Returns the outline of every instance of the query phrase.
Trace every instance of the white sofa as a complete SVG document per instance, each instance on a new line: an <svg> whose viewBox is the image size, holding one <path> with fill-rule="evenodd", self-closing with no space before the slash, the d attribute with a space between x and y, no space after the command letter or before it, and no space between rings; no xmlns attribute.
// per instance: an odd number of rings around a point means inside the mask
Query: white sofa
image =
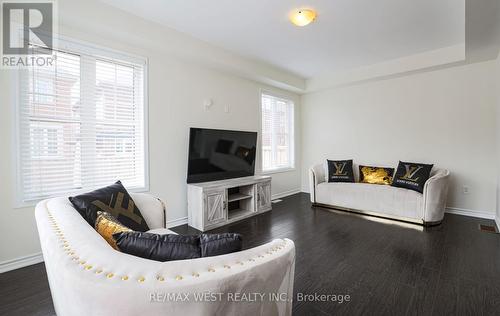
<svg viewBox="0 0 500 316"><path fill-rule="evenodd" d="M431 171L431 176L425 184L423 194L412 190L384 185L358 183L359 175L358 166L354 165L356 183L326 183L324 164L318 164L311 167L309 171L310 194L311 202L315 205L379 216L422 224L427 226L438 224L443 220L448 189L449 171L435 168Z"/></svg>
<svg viewBox="0 0 500 316"><path fill-rule="evenodd" d="M66 198L55 198L40 202L36 207L36 219L46 268L55 309L58 315L223 315L291 315L292 302L285 298L292 298L293 290L295 255L294 243L287 239L278 239L258 247L226 255L189 260L158 262L122 253L111 248L107 243L80 215ZM164 208L159 200L147 194L131 194L152 231L166 233ZM230 293L266 293L263 301L249 302ZM269 293L279 294L281 299L269 300ZM209 293L213 296L202 298L194 294ZM181 300L186 294L189 301Z"/></svg>

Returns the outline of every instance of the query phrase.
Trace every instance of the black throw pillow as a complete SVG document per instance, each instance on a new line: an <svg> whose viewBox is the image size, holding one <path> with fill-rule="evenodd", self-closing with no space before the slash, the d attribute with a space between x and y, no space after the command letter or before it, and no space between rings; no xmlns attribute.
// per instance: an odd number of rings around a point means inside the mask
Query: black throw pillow
<svg viewBox="0 0 500 316"><path fill-rule="evenodd" d="M214 256L232 253L233 252L241 251L242 247L242 238L240 234L232 233L224 233L222 234L202 234L200 238L201 256L204 257Z"/></svg>
<svg viewBox="0 0 500 316"><path fill-rule="evenodd" d="M119 180L115 184L87 193L73 197L68 198L75 208L89 224L94 228L98 211L106 212L112 215L122 224L135 231L139 231L143 232L149 230L148 226L140 211L133 200Z"/></svg>
<svg viewBox="0 0 500 316"><path fill-rule="evenodd" d="M395 175L393 179L392 186L397 187L404 188L416 191L420 193L423 193L425 182L429 179L433 164L428 164L405 162L400 161Z"/></svg>
<svg viewBox="0 0 500 316"><path fill-rule="evenodd" d="M200 242L199 236L186 236L171 234L162 235L149 233L135 232L121 232L113 235L119 250L124 253L144 258L163 262L167 261L199 258L201 257Z"/></svg>
<svg viewBox="0 0 500 316"><path fill-rule="evenodd" d="M355 182L354 178L353 165L353 160L327 160L328 178L328 182Z"/></svg>
<svg viewBox="0 0 500 316"><path fill-rule="evenodd" d="M216 234L207 234L186 236L171 234L166 234L162 235L149 233L133 232L120 232L113 235L115 241L118 249L122 252L144 258L163 262L174 260L180 260L222 255L242 250L242 240L241 235L232 233Z"/></svg>

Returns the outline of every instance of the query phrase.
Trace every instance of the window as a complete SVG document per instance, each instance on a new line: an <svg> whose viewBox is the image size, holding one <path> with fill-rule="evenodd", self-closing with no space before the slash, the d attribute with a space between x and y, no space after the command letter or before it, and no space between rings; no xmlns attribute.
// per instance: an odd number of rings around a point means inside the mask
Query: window
<svg viewBox="0 0 500 316"><path fill-rule="evenodd" d="M293 101L283 98L264 93L262 95L262 171L266 172L294 168L294 105Z"/></svg>
<svg viewBox="0 0 500 316"><path fill-rule="evenodd" d="M133 57L117 58L115 53L74 44L57 51L55 64L50 67L33 67L20 77L20 99L18 111L18 170L19 202L25 203L53 196L90 190L121 180L127 188L140 190L147 188L144 79L146 61ZM33 53L44 48L32 46Z"/></svg>

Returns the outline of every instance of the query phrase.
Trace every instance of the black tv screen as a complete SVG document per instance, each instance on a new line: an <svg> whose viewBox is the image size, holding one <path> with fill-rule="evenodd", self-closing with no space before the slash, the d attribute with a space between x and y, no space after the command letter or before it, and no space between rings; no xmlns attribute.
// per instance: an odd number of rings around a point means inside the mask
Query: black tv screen
<svg viewBox="0 0 500 316"><path fill-rule="evenodd" d="M211 181L248 176L254 175L256 151L257 132L252 132L210 129L192 128L190 130L189 149L188 168L187 183L194 183Z"/></svg>

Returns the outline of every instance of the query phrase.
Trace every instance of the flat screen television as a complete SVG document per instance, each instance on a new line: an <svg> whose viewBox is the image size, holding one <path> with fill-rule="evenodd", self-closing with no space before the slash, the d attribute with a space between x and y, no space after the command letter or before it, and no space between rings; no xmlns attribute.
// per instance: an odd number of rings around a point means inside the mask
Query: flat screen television
<svg viewBox="0 0 500 316"><path fill-rule="evenodd" d="M197 128L190 128L188 167L187 183L195 183L250 176L254 175L256 151L257 132L238 131Z"/></svg>

